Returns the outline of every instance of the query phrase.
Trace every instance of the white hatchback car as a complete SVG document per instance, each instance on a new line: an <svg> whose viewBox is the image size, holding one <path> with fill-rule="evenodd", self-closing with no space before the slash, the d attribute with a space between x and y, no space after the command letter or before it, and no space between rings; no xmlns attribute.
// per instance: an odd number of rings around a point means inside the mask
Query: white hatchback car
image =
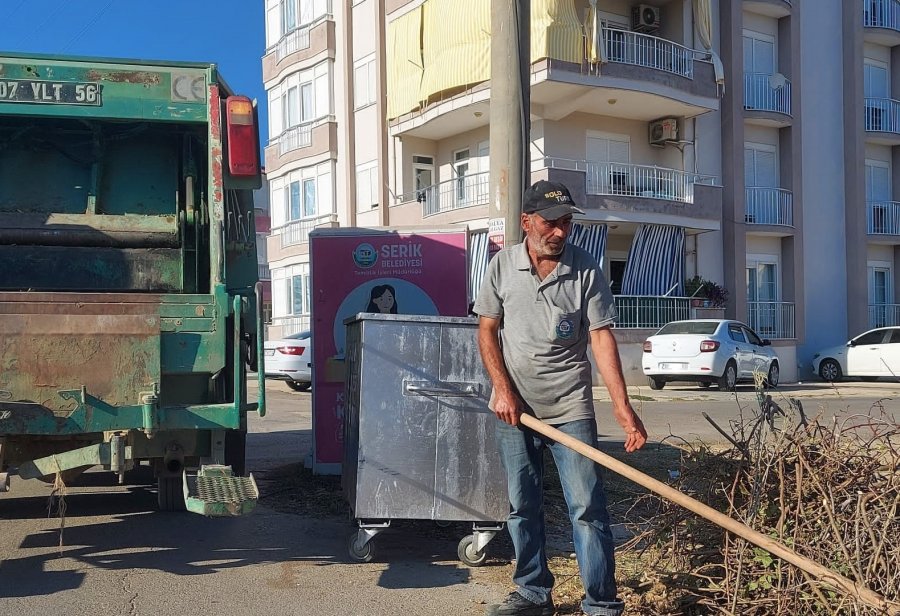
<svg viewBox="0 0 900 616"><path fill-rule="evenodd" d="M739 380L753 380L755 372L764 373L768 386L773 387L778 385L780 373L778 359L768 340L762 339L746 325L738 321L728 320L691 320L670 322L644 342L642 364L644 374L648 376L650 387L655 390L662 389L668 381L693 381L706 388L715 382L720 390L732 391Z"/></svg>
<svg viewBox="0 0 900 616"><path fill-rule="evenodd" d="M813 371L824 380L831 382L839 381L845 376L860 377L864 380L874 380L880 377L900 377L900 327L883 327L870 330L850 340L846 344L829 348L815 354L813 361Z"/></svg>
<svg viewBox="0 0 900 616"><path fill-rule="evenodd" d="M311 388L311 361L312 355L311 334L308 330L285 336L283 339L266 341L264 345L265 378L269 379L284 380L293 391L305 391Z"/></svg>

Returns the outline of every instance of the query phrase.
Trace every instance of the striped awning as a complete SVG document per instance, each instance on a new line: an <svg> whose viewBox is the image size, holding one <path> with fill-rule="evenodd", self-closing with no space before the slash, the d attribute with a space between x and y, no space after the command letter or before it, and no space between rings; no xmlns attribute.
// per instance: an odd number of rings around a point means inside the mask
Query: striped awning
<svg viewBox="0 0 900 616"><path fill-rule="evenodd" d="M672 226L642 225L635 235L627 260L623 276L622 295L653 296L684 296L684 251L685 237L684 228Z"/></svg>
<svg viewBox="0 0 900 616"><path fill-rule="evenodd" d="M387 73L387 113L389 118L394 118L417 107L420 102L420 92L424 73L422 55L422 8L420 5L392 22L387 30L386 43Z"/></svg>
<svg viewBox="0 0 900 616"><path fill-rule="evenodd" d="M488 235L487 230L481 230L479 231L471 231L469 237L469 261L468 265L469 269L469 301L474 302L478 294L486 272L488 264Z"/></svg>
<svg viewBox="0 0 900 616"><path fill-rule="evenodd" d="M439 93L486 81L490 78L490 56L491 26L490 3L482 0L428 0L422 5L423 15L422 48L424 71L420 100L429 100Z"/></svg>
<svg viewBox="0 0 900 616"><path fill-rule="evenodd" d="M569 242L586 250L595 258L598 264L602 267L604 258L607 235L607 226L602 224L587 224L573 223L568 239Z"/></svg>
<svg viewBox="0 0 900 616"><path fill-rule="evenodd" d="M545 58L551 58L580 64L584 55L584 37L581 24L575 9L574 0L531 0L531 62Z"/></svg>

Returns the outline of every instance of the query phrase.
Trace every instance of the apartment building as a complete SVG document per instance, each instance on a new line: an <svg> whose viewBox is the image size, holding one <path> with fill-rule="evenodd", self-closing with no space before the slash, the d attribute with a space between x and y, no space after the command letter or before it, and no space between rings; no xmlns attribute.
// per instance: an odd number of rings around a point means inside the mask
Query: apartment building
<svg viewBox="0 0 900 616"><path fill-rule="evenodd" d="M531 0L531 178L565 181L586 211L572 238L595 253L612 285L620 315L617 331L630 381L640 382L640 343L653 329L672 319L722 314L744 320L772 343L780 358L783 382L807 375L813 352L878 324L900 324L900 311L894 297L900 239L900 205L891 199L900 186L892 171L900 143L899 79L900 1L886 0L746 0ZM267 240L273 291L273 327L279 334L309 326L308 232L319 225L466 226L471 230L471 287L475 290L487 260L490 66L490 0L266 0L268 49L263 61L271 130L265 154L271 189L272 233ZM720 283L730 292L725 310L706 309L687 297L683 281L697 274Z"/></svg>

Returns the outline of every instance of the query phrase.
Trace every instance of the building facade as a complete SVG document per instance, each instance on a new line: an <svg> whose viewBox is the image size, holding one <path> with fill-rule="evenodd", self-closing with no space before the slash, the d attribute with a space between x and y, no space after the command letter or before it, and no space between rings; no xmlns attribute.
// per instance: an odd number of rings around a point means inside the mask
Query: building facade
<svg viewBox="0 0 900 616"><path fill-rule="evenodd" d="M572 239L595 252L613 288L620 316L617 331L630 381L640 382L640 342L667 320L722 314L743 320L772 342L781 360L782 381L806 376L814 352L877 325L900 323L894 296L900 240L900 204L893 201L893 167L900 143L900 106L893 93L899 86L900 2L896 0L816 0L814 11L809 0L531 0L531 178L564 181L585 210ZM309 326L308 233L317 226L466 226L470 231L471 295L485 266L489 192L490 0L266 0L268 48L262 63L271 125L265 156L270 186L272 232L266 241L273 288L273 334L280 335ZM725 310L709 309L688 296L684 281L696 275L719 283L730 292Z"/></svg>

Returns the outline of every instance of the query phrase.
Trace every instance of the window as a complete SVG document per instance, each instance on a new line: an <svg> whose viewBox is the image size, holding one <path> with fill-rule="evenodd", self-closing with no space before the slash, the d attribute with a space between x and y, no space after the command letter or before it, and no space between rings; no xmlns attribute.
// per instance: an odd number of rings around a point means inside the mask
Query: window
<svg viewBox="0 0 900 616"><path fill-rule="evenodd" d="M282 33L287 33L297 27L297 8L295 0L286 0L282 5Z"/></svg>
<svg viewBox="0 0 900 616"><path fill-rule="evenodd" d="M734 341L742 343L747 342L741 329L739 326L731 325L729 327L729 337Z"/></svg>
<svg viewBox="0 0 900 616"><path fill-rule="evenodd" d="M866 184L866 197L867 201L891 201L891 178L890 163L883 161L871 160L867 159L865 162Z"/></svg>
<svg viewBox="0 0 900 616"><path fill-rule="evenodd" d="M288 89L285 104L285 115L284 122L285 128L289 128L298 125L301 117L300 108L299 86L295 86Z"/></svg>
<svg viewBox="0 0 900 616"><path fill-rule="evenodd" d="M891 263L880 261L869 261L868 266L868 274L870 326L875 327L880 327L890 324L893 318L894 312L889 305L893 303L892 275Z"/></svg>
<svg viewBox="0 0 900 616"><path fill-rule="evenodd" d="M470 153L468 148L454 153L453 171L453 175L456 180L456 199L460 202L465 202L467 197L467 179L466 177L469 172L469 161Z"/></svg>
<svg viewBox="0 0 900 616"><path fill-rule="evenodd" d="M324 61L307 70L290 74L279 84L268 90L269 102L270 138L276 138L288 129L330 115L331 109L330 61Z"/></svg>
<svg viewBox="0 0 900 616"><path fill-rule="evenodd" d="M434 161L433 157L427 156L421 156L413 155L413 186L416 196L416 200L421 203L427 201L434 182Z"/></svg>
<svg viewBox="0 0 900 616"><path fill-rule="evenodd" d="M748 256L746 274L749 324L754 330L765 336L772 337L776 334L779 317L777 313L778 289L776 256L762 255L757 257Z"/></svg>
<svg viewBox="0 0 900 616"><path fill-rule="evenodd" d="M313 217L316 213L316 179L307 179L303 181L303 213L304 217Z"/></svg>
<svg viewBox="0 0 900 616"><path fill-rule="evenodd" d="M594 171L588 174L588 192L592 194L634 194L635 190L630 175L630 139L628 135L607 134L591 131L586 138L586 157Z"/></svg>
<svg viewBox="0 0 900 616"><path fill-rule="evenodd" d="M315 118L315 110L313 102L313 82L307 82L300 85L300 114L301 122L306 122Z"/></svg>
<svg viewBox="0 0 900 616"><path fill-rule="evenodd" d="M745 187L755 187L778 188L778 174L777 149L775 145L752 143L745 143Z"/></svg>
<svg viewBox="0 0 900 616"><path fill-rule="evenodd" d="M769 35L749 30L745 30L743 34L743 67L745 74L760 74L771 75L775 73L776 61L776 53L775 38Z"/></svg>
<svg viewBox="0 0 900 616"><path fill-rule="evenodd" d="M354 66L354 108L359 109L372 104L376 103L376 91L377 81L375 55L372 55L364 59L357 61Z"/></svg>
<svg viewBox="0 0 900 616"><path fill-rule="evenodd" d="M763 346L762 340L752 331L743 327L742 330L748 342L754 345L759 346Z"/></svg>
<svg viewBox="0 0 900 616"><path fill-rule="evenodd" d="M301 200L300 181L294 181L290 183L289 202L289 220L296 220L301 218Z"/></svg>
<svg viewBox="0 0 900 616"><path fill-rule="evenodd" d="M358 211L363 211L377 207L379 203L380 192L379 188L380 186L377 161L371 161L357 166L356 171L357 190L356 199Z"/></svg>
<svg viewBox="0 0 900 616"><path fill-rule="evenodd" d="M272 270L272 317L291 317L308 315L311 311L309 265L305 263Z"/></svg>
<svg viewBox="0 0 900 616"><path fill-rule="evenodd" d="M887 65L877 61L866 59L864 66L864 96L868 98L880 98L884 99L889 98L889 74Z"/></svg>
<svg viewBox="0 0 900 616"><path fill-rule="evenodd" d="M886 330L882 329L877 330L866 333L853 340L855 345L875 345L883 343L885 336Z"/></svg>

